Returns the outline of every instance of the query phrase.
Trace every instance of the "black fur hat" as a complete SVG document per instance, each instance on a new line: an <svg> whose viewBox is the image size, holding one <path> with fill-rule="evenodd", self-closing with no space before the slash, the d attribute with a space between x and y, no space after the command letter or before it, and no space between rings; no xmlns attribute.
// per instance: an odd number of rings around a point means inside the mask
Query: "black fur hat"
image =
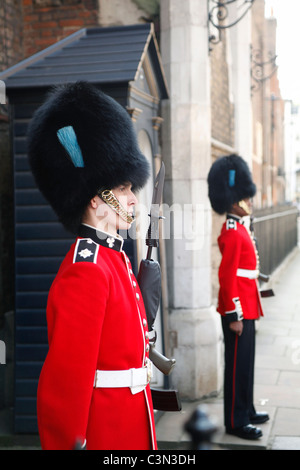
<svg viewBox="0 0 300 470"><path fill-rule="evenodd" d="M208 194L213 210L219 214L223 214L230 211L232 205L246 198L253 197L256 192L256 187L252 180L252 177L247 163L239 156L235 154L218 158L213 164L208 175Z"/></svg>
<svg viewBox="0 0 300 470"><path fill-rule="evenodd" d="M149 165L144 155L140 152L131 120L126 110L117 102L87 82L76 82L78 83L59 86L52 91L45 102L35 113L28 129L28 153L30 165L38 187L54 209L63 225L71 232L76 233L80 224L82 216L89 202L100 189L110 189L130 181L134 190L144 187L149 175Z"/></svg>

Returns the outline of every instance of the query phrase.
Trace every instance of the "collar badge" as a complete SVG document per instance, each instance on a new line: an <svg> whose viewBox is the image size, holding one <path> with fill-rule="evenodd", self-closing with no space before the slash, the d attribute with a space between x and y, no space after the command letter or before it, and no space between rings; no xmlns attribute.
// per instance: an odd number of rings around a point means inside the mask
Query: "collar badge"
<svg viewBox="0 0 300 470"><path fill-rule="evenodd" d="M109 236L106 240L106 242L111 249L114 245L115 241L115 239L111 237L110 237Z"/></svg>

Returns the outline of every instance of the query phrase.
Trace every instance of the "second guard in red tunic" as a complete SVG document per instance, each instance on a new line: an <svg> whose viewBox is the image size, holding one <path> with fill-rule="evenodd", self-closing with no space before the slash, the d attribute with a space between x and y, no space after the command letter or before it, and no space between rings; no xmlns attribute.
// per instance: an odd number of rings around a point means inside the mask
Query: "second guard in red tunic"
<svg viewBox="0 0 300 470"><path fill-rule="evenodd" d="M258 256L254 242L249 231L243 223L243 219L228 213L226 222L224 222L218 241L219 248L222 255L222 258L219 269L219 280L220 286L218 304L218 310L221 315L230 315L230 312L239 312L240 317L249 320L256 320L263 315L257 281L259 274Z"/></svg>
<svg viewBox="0 0 300 470"><path fill-rule="evenodd" d="M142 297L129 260L123 249L123 241L116 230L129 228L133 220L133 207L137 201L134 192L145 184L149 174L148 164L137 145L131 121L126 111L116 102L85 81L57 88L35 114L29 129L29 157L32 170L40 189L51 205L66 228L76 235L76 239L62 263L49 292L47 310L49 350L41 372L38 386L37 407L38 425L42 448L47 450L72 449L80 443L88 450L152 450L157 448L152 401L150 392L151 366L149 359L148 326Z"/></svg>
<svg viewBox="0 0 300 470"><path fill-rule="evenodd" d="M262 435L262 431L254 425L266 422L269 418L268 413L260 413L255 410L253 396L255 348L255 323L263 314L258 287L259 268L257 251L249 230L244 224L244 217L251 213L251 198L255 195L256 189L246 162L240 157L235 155L218 158L212 166L208 176L209 196L212 207L218 214L226 214L226 220L223 225L218 241L219 247L222 257L219 269L219 290L217 311L221 314L221 318L224 337L225 352L224 391L224 422L227 433L233 434L245 439L259 439Z"/></svg>

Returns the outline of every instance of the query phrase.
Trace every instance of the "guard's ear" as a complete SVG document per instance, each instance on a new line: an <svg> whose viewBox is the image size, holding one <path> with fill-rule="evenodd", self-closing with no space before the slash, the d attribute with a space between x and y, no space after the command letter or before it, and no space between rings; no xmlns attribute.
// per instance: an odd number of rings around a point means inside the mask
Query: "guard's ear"
<svg viewBox="0 0 300 470"><path fill-rule="evenodd" d="M99 199L101 199L97 196L94 196L90 201L90 205L93 209L97 209L97 208L99 204Z"/></svg>

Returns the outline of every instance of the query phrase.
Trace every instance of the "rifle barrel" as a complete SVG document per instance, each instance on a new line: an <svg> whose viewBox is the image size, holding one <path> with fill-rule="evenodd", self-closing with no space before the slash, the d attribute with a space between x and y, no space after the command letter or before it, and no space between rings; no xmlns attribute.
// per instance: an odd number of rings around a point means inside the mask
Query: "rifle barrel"
<svg viewBox="0 0 300 470"><path fill-rule="evenodd" d="M148 246L147 256L147 260L150 260L151 258L152 250L152 246Z"/></svg>

